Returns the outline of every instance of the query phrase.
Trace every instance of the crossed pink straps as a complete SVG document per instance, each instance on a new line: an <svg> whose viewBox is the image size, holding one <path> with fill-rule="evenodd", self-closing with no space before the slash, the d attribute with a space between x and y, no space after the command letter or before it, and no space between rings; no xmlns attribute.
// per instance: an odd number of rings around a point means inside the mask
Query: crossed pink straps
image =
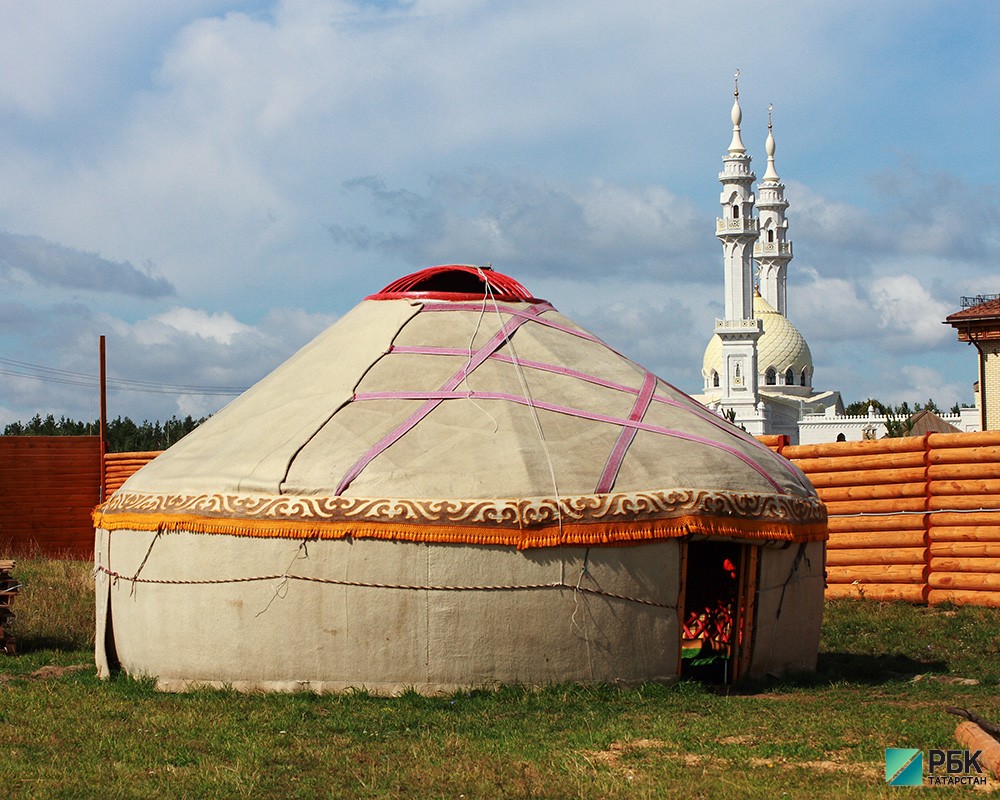
<svg viewBox="0 0 1000 800"><path fill-rule="evenodd" d="M524 311L517 310L491 339L469 358L457 372L443 384L440 391L445 392L453 392L467 376L482 364L520 326L544 312L553 308L549 303L543 303L530 306ZM348 471L341 480L334 493L339 496L372 460L415 426L440 404L446 398L439 397L428 400L392 431L363 454ZM465 306L468 304L448 304L447 306L431 305L424 307L424 311L437 310L442 307L448 309ZM472 305L473 310L481 310L478 306Z"/></svg>
<svg viewBox="0 0 1000 800"><path fill-rule="evenodd" d="M636 432L640 430L698 443L726 452L744 462L761 475L780 493L785 492L756 462L736 448L701 436L643 422L643 417L653 401L686 410L722 430L727 430L717 417L706 409L655 394L657 377L647 371L638 390L569 368L519 359L497 351L520 326L530 321L606 346L591 334L542 318L541 314L554 309L549 303L540 303L524 309L500 306L498 310L511 316L484 345L471 355L468 350L427 346L392 346L389 353L400 353L460 356L466 359L461 368L436 391L403 391L356 393L352 401L372 401L392 399L425 400L423 404L361 456L339 482L334 494L340 495L361 472L381 453L413 428L442 402L451 399L492 399L512 402L533 408L621 426L622 430L609 455L594 493L606 493L611 491ZM489 358L540 370L571 376L592 383L637 395L627 419L554 404L508 393L457 391L463 380ZM470 303L427 304L422 310L428 312L453 311L482 311L481 305Z"/></svg>

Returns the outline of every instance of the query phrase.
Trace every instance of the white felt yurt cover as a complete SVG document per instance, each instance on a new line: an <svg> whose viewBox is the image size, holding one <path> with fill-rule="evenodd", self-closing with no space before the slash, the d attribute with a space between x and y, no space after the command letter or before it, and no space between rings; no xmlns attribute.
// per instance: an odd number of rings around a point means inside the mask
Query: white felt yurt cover
<svg viewBox="0 0 1000 800"><path fill-rule="evenodd" d="M505 276L480 268L453 266L419 272L366 299L273 372L133 476L96 511L99 581L131 581L132 606L112 609L119 657L130 648L121 638L143 635L124 626L129 614L138 628L150 623L135 608L135 587L222 584L282 575L287 565L234 564L232 543L261 541L322 542L377 540L466 547L470 573L478 572L483 545L514 553L531 549L649 544L696 536L755 542L822 542L827 534L825 509L801 471L760 443L616 351ZM156 545L156 536L174 534L226 542L227 563L215 572L186 562L209 551L177 551L178 543ZM212 679L210 666L188 673L175 666L177 680ZM260 681L296 680L278 670ZM163 671L148 660L136 668L157 674ZM314 674L308 680L339 680Z"/></svg>

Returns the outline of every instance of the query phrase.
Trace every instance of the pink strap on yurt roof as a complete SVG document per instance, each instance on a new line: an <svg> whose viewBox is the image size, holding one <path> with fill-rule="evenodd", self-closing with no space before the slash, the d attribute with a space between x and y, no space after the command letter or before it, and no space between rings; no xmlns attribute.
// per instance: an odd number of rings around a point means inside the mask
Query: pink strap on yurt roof
<svg viewBox="0 0 1000 800"><path fill-rule="evenodd" d="M598 422L602 422L649 432L700 444L725 452L741 460L768 481L778 493L784 493L784 489L772 479L766 470L738 449L705 437L643 422L530 399L519 395L501 392L465 391L451 390L433 391L400 391L359 393L354 395L353 401L402 400L423 400L428 401L404 423L383 440L388 443L378 449L378 453L414 426L406 424L419 413L421 419L443 401L455 399L488 400L508 401L540 410L553 412ZM377 453L376 451L350 478L354 478Z"/></svg>
<svg viewBox="0 0 1000 800"><path fill-rule="evenodd" d="M575 378L599 386L634 395L639 394L640 388L632 387L567 367L526 359L516 358L503 352L494 352L489 359L517 365L522 368L532 369ZM721 430L732 433L732 428L721 420L717 415L693 401L685 402L653 393L652 401L673 407L691 414ZM470 353L468 349L425 346L392 345L388 353L401 354L434 355L468 357ZM745 441L760 450L769 449L754 437L746 436ZM656 380L671 388L675 388L657 376Z"/></svg>
<svg viewBox="0 0 1000 800"><path fill-rule="evenodd" d="M603 494L611 491L628 449L635 436L637 428L625 426L620 433L617 441L609 456L608 460L596 487L595 493ZM642 420L652 400L656 384L656 377L651 373L647 371L629 417L630 421L638 422Z"/></svg>
<svg viewBox="0 0 1000 800"><path fill-rule="evenodd" d="M507 320L488 342L469 358L456 373L443 384L439 394L448 395L458 386L516 331L520 326L552 308L547 302L530 307L526 312L514 316ZM426 399L425 403L392 431L363 454L347 472L336 487L335 494L339 496L372 460L426 417L446 396L434 397L428 395L419 399Z"/></svg>
<svg viewBox="0 0 1000 800"><path fill-rule="evenodd" d="M424 400L423 404L361 456L344 475L334 493L340 496L358 475L380 454L412 429L446 399L469 398L506 400L538 409L619 425L622 429L602 472L595 492L602 494L611 491L636 432L642 430L698 443L732 454L763 476L778 492L784 492L768 473L737 448L700 436L641 422L652 401L663 403L690 413L720 429L729 431L709 410L655 395L658 378L644 369L642 386L636 389L570 368L520 359L496 351L527 320L614 350L590 333L540 316L544 312L555 309L548 302L534 298L516 281L489 268L463 265L447 265L430 268L401 278L367 299L374 300L409 298L423 300L421 312L492 312L508 315L508 319L486 344L476 351L453 348L412 345L391 346L386 353L457 356L467 359L463 366L435 392L411 391L356 393L352 401L396 399ZM456 388L488 358L575 378L637 396L629 418L624 420L606 415L551 404L508 393L456 392ZM528 306L501 305L498 301L532 303ZM752 445L763 446L747 437Z"/></svg>
<svg viewBox="0 0 1000 800"><path fill-rule="evenodd" d="M515 317L525 317L544 326L575 336L579 338L606 346L599 338L585 331L562 324L553 320L549 320L535 316L535 309L540 307L544 310L555 310L551 304L543 300L539 300L537 305L526 309L502 305L485 307L481 304L465 303L450 303L446 304L430 303L425 306L423 312L434 312L471 311L482 313L484 310L493 313L508 314Z"/></svg>

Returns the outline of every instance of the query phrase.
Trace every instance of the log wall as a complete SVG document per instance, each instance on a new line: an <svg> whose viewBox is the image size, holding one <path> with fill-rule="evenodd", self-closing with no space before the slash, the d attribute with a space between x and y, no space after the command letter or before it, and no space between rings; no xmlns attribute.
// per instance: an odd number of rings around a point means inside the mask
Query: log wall
<svg viewBox="0 0 1000 800"><path fill-rule="evenodd" d="M145 452L134 452L108 453L105 457L105 487L104 500L108 499L133 473L164 451L147 451Z"/></svg>
<svg viewBox="0 0 1000 800"><path fill-rule="evenodd" d="M782 437L761 437L762 441L803 469L828 507L830 534L827 551L827 597L866 597L874 599L937 603L950 602L1000 607L1000 431L932 435L858 442L788 446Z"/></svg>

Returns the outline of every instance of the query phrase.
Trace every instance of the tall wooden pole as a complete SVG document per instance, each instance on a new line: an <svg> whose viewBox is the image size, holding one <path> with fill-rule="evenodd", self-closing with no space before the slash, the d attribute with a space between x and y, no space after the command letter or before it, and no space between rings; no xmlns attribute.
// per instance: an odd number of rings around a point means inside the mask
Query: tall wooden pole
<svg viewBox="0 0 1000 800"><path fill-rule="evenodd" d="M104 502L106 489L106 473L105 460L107 445L106 441L107 419L107 397L106 374L106 336L101 335L99 341L100 387L100 429L99 433L100 439L100 497L99 502Z"/></svg>

